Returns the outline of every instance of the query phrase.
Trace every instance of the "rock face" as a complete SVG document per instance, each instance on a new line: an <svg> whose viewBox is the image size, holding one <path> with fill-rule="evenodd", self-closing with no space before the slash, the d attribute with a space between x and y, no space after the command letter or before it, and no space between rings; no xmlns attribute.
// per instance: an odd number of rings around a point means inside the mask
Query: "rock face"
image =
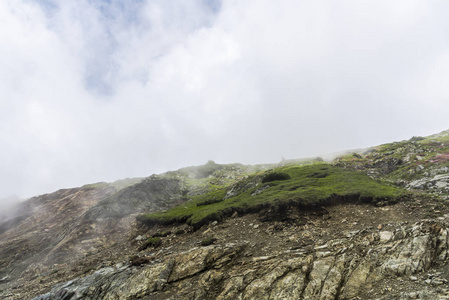
<svg viewBox="0 0 449 300"><path fill-rule="evenodd" d="M183 190L180 180L149 177L144 180L130 180L131 186L118 189L112 184L101 183L78 188L68 189L32 198L20 205L21 209L14 218L6 220L0 224L0 278L8 278L12 282L19 280L27 280L66 269L71 270L72 276L84 271L87 264L94 264L94 260L98 260L102 257L109 257L118 256L118 248L124 252L129 248L128 241L122 237L129 234L135 222L135 214L140 212L159 211L173 206L181 201ZM0 282L0 290L6 280Z"/></svg>
<svg viewBox="0 0 449 300"><path fill-rule="evenodd" d="M416 180L412 181L406 186L411 189L419 189L432 191L437 192L449 193L449 174L439 174L441 175L436 175L432 177L426 177Z"/></svg>
<svg viewBox="0 0 449 300"><path fill-rule="evenodd" d="M146 211L158 211L167 209L180 202L184 192L181 181L176 179L170 179L150 177L139 183L123 189L99 202L88 210L84 216L85 220L93 220L109 218L120 218L137 212Z"/></svg>
<svg viewBox="0 0 449 300"><path fill-rule="evenodd" d="M116 191L112 187L103 186L99 188L78 188L61 190L54 193L32 198L21 204L21 212L15 217L16 221L5 228L5 232L1 233L0 244L0 277L7 276L14 280L28 274L37 275L48 270L45 262L57 258L58 254L52 250L69 237L69 231L78 224L79 217L97 202Z"/></svg>
<svg viewBox="0 0 449 300"><path fill-rule="evenodd" d="M427 295L428 299L449 299L448 278L436 278L427 282L419 282L418 276L432 267L447 261L449 257L448 220L439 221L425 221L408 226L403 226L392 231L371 232L364 230L353 232L350 237L330 240L325 244L316 246L312 251L303 248L281 251L270 256L254 257L248 255L249 243L217 245L191 249L185 252L166 255L161 261L156 259L146 266L134 267L129 265L103 268L88 276L64 283L54 288L49 293L34 298L35 300L58 299L134 299L138 298L151 299L369 299L382 298L382 293L389 292L385 299L413 299L417 295ZM395 284L409 285L416 288L414 293L392 293ZM377 287L385 280L390 282L391 288L379 291ZM428 289L439 285L439 289Z"/></svg>

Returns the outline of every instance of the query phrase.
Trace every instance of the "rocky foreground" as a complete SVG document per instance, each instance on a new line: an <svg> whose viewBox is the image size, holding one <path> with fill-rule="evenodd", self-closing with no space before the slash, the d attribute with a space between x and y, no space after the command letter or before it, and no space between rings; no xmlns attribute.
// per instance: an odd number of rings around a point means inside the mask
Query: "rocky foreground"
<svg viewBox="0 0 449 300"><path fill-rule="evenodd" d="M379 208L368 206L342 205L308 218L304 215L296 215L298 222L305 221L305 225L298 225L287 222L260 222L254 216L236 217L221 224L212 225L192 234L172 235L165 238L166 247L141 252L138 267L125 262L97 270L91 274L59 285L50 292L34 299L263 299L449 299L448 275L449 243L448 234L449 214L438 218L415 222L401 221L409 218L413 220L413 209L406 205ZM218 239L214 244L206 246L194 245L210 234ZM368 222L359 221L364 214L369 214ZM397 221L392 223L383 223L389 220Z"/></svg>
<svg viewBox="0 0 449 300"><path fill-rule="evenodd" d="M434 214L435 206L442 207L431 199L414 199L410 202L381 207L371 205L343 204L310 211L291 211L285 220L266 219L266 213L233 217L220 223L214 222L200 230L188 232L189 228L178 226L153 228L145 232L136 232L137 236L130 243L134 244L137 255L93 271L89 274L57 285L48 293L39 296L33 299L262 299L449 299L448 277L449 241L448 237L449 211L446 207ZM138 251L143 237L164 235L161 246ZM201 246L210 237L214 238L211 245Z"/></svg>

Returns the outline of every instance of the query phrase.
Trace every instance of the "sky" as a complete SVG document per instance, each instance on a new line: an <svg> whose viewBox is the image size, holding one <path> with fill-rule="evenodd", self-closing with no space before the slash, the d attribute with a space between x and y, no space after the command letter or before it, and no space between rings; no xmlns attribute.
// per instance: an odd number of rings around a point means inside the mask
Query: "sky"
<svg viewBox="0 0 449 300"><path fill-rule="evenodd" d="M433 134L449 128L449 1L381 0L304 1L300 0L191 0L133 0L0 0L0 199L13 195L23 198L89 183L145 176L213 160L218 163L274 163L280 160L307 157Z"/></svg>

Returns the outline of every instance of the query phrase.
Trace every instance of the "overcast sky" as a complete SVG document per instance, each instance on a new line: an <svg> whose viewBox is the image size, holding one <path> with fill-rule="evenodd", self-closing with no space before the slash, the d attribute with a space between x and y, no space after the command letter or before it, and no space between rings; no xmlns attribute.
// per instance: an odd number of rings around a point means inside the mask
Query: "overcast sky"
<svg viewBox="0 0 449 300"><path fill-rule="evenodd" d="M263 163L310 156L406 139L416 135L429 135L449 128L449 1L385 1L213 0L184 1L120 0L0 0L0 198L13 194L26 197L94 182L149 175L213 160L218 163Z"/></svg>

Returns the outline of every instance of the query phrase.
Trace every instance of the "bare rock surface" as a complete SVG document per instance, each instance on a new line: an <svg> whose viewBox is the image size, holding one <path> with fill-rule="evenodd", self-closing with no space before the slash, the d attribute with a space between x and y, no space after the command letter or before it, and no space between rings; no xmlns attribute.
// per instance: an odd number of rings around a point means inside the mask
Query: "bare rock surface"
<svg viewBox="0 0 449 300"><path fill-rule="evenodd" d="M447 220L438 221L430 220L396 228L389 236L388 243L379 239L386 231L360 230L349 238L330 239L325 245L319 245L310 253L303 248L279 251L265 257L254 257L248 249L251 243L215 245L194 248L188 251L164 255L162 259L156 259L147 265L137 267L127 266L103 268L87 276L67 282L55 287L48 293L34 298L35 300L58 299L133 299L144 297L151 299L354 299L358 297L369 299L382 298L383 290L378 288L384 280L400 283L412 290L426 287L423 292L399 292L395 290L387 299L405 299L421 295L431 295L440 299L447 299L449 291L446 287L448 282L443 276L433 278L428 282L415 282L411 276L428 272L431 268L447 261L449 257L448 224ZM428 289L439 285L441 289Z"/></svg>
<svg viewBox="0 0 449 300"><path fill-rule="evenodd" d="M34 299L216 299L449 299L447 262L449 258L448 217L422 219L421 211L416 211L417 215L410 217L410 205L403 203L385 207L376 207L369 205L352 205L344 204L326 208L326 213L313 211L291 211L289 222L261 221L259 215L247 215L212 224L199 230L165 237L161 247L138 252L137 256L147 258L142 265L132 265L129 260L123 260L96 270L89 274L59 284ZM203 247L199 245L202 239L212 235L218 239L214 244ZM163 229L180 230L175 226L171 228L154 228L147 232L139 232L140 235L150 235ZM366 216L365 222L360 222L360 216Z"/></svg>

